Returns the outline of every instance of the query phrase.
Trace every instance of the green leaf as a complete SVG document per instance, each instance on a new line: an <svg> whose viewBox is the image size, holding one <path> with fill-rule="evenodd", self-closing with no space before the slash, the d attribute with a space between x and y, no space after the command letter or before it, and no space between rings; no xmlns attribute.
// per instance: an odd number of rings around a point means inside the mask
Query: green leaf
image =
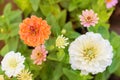
<svg viewBox="0 0 120 80"><path fill-rule="evenodd" d="M9 38L9 35L7 34L1 34L0 32L0 40L5 40Z"/></svg>
<svg viewBox="0 0 120 80"><path fill-rule="evenodd" d="M44 15L44 16L48 16L50 14L54 15L56 18L60 13L60 8L58 4L51 4L48 2L44 3L46 2L40 2L40 8L42 12Z"/></svg>
<svg viewBox="0 0 120 80"><path fill-rule="evenodd" d="M69 64L69 57L68 52L66 52L64 57L62 61L63 63L68 64Z"/></svg>
<svg viewBox="0 0 120 80"><path fill-rule="evenodd" d="M118 48L120 45L120 43L118 43L120 40L120 36L114 36L114 38L112 38L111 43L114 49Z"/></svg>
<svg viewBox="0 0 120 80"><path fill-rule="evenodd" d="M53 15L48 15L46 21L47 19L48 24L51 25L51 31L54 36L58 36L60 33L60 25L59 27L58 23Z"/></svg>
<svg viewBox="0 0 120 80"><path fill-rule="evenodd" d="M63 64L59 63L55 66L55 68L53 72L53 76L52 80L60 80L60 78L62 75L63 74L62 69L62 65Z"/></svg>
<svg viewBox="0 0 120 80"><path fill-rule="evenodd" d="M27 48L29 47L22 42L24 41L18 40L19 42L18 41L17 51L21 52L22 53L26 56L30 56L31 51L32 50Z"/></svg>
<svg viewBox="0 0 120 80"><path fill-rule="evenodd" d="M84 4L83 0L78 0L79 2L78 7L81 8L87 9L92 7L87 5L91 5L92 1L93 2L95 1L87 0L86 1Z"/></svg>
<svg viewBox="0 0 120 80"><path fill-rule="evenodd" d="M106 7L104 0L100 1L102 0L96 0L98 1L91 2L92 8L98 15L99 19L99 24L101 24L105 23L106 25L106 21L107 23L109 18L113 12L114 8L113 10L112 8L108 10ZM95 4L97 5L94 5ZM98 5L100 6L97 6ZM105 16L104 17L104 15L105 15Z"/></svg>
<svg viewBox="0 0 120 80"><path fill-rule="evenodd" d="M41 0L30 0L30 2L34 11L37 11L40 1Z"/></svg>
<svg viewBox="0 0 120 80"><path fill-rule="evenodd" d="M9 2L5 7L3 12L5 16L6 15L9 14L11 12L12 6Z"/></svg>
<svg viewBox="0 0 120 80"><path fill-rule="evenodd" d="M100 73L96 75L94 80L108 80L108 79L110 75L111 74L107 71L109 70L107 70L102 73Z"/></svg>
<svg viewBox="0 0 120 80"><path fill-rule="evenodd" d="M67 10L68 10L69 5L70 1L71 0L63 0L60 2L60 6Z"/></svg>
<svg viewBox="0 0 120 80"><path fill-rule="evenodd" d="M120 65L114 73L116 75L120 77Z"/></svg>
<svg viewBox="0 0 120 80"><path fill-rule="evenodd" d="M4 56L8 51L9 53L9 46L6 44L2 49L0 52L0 55Z"/></svg>
<svg viewBox="0 0 120 80"><path fill-rule="evenodd" d="M87 5L92 5L90 3L91 1L90 0L86 0L85 4L83 1L84 0L71 0L69 4L68 10L71 12L75 11L76 9L80 8L84 9L83 8L85 9L90 7Z"/></svg>
<svg viewBox="0 0 120 80"><path fill-rule="evenodd" d="M55 61L58 61L57 56L55 52L52 53L47 56L47 59Z"/></svg>
<svg viewBox="0 0 120 80"><path fill-rule="evenodd" d="M61 61L61 62L63 61L64 63L67 63L67 61L65 60L66 58L68 59L65 54L64 50L57 51L57 50L51 51L51 53L47 56L47 59L49 59L49 60L57 61L60 62ZM65 58L65 59L64 58ZM64 61L63 60L64 60Z"/></svg>
<svg viewBox="0 0 120 80"><path fill-rule="evenodd" d="M64 11L60 11L62 12L58 15L58 21L60 26L63 26L65 24L66 20L66 16L67 14L65 9Z"/></svg>
<svg viewBox="0 0 120 80"><path fill-rule="evenodd" d="M66 33L65 36L67 36L69 38L74 39L78 37L79 36L81 35L77 32L73 31L70 31Z"/></svg>
<svg viewBox="0 0 120 80"><path fill-rule="evenodd" d="M95 32L95 34L98 30L98 26L92 26L87 28L89 32Z"/></svg>
<svg viewBox="0 0 120 80"><path fill-rule="evenodd" d="M35 77L38 79L35 79L35 80L39 79L37 80L40 80L39 78L41 78L41 80L47 80L52 80L52 75L54 70L54 66L55 68L57 64L55 62L49 61L43 66L43 67L40 72L38 71L36 72L39 72L38 77ZM39 77L39 76L40 76L41 77Z"/></svg>
<svg viewBox="0 0 120 80"><path fill-rule="evenodd" d="M60 2L61 1L63 0L52 0L48 2L51 4L55 4Z"/></svg>
<svg viewBox="0 0 120 80"><path fill-rule="evenodd" d="M109 34L108 27L99 26L98 29L98 33L99 33L104 37L102 38L109 39Z"/></svg>
<svg viewBox="0 0 120 80"><path fill-rule="evenodd" d="M110 72L111 73L115 72L118 68L120 65L120 45L119 40L120 42L120 36L116 35L118 34L112 33L110 37L112 37L111 40L111 44L114 50L114 55L111 66L108 68Z"/></svg>
<svg viewBox="0 0 120 80"><path fill-rule="evenodd" d="M116 36L118 36L118 34L112 31L110 35L110 41Z"/></svg>
<svg viewBox="0 0 120 80"><path fill-rule="evenodd" d="M10 13L6 16L5 16L11 23L20 22L21 22L22 18L21 13L23 13L19 10L15 10L17 11L11 11L11 13Z"/></svg>
<svg viewBox="0 0 120 80"><path fill-rule="evenodd" d="M113 58L111 66L108 68L110 72L111 73L115 72L118 68L120 66L120 62L118 61L120 61L120 57L117 57L117 56Z"/></svg>
<svg viewBox="0 0 120 80"><path fill-rule="evenodd" d="M21 20L22 16L21 18L21 11L19 10L11 11L10 9L10 12L5 15L1 17L0 18L3 24L1 24L1 26L0 31L1 29L0 34L0 38L1 40L5 40L9 38L10 37L16 36L18 33L19 26L18 28L20 21L21 23L22 18Z"/></svg>
<svg viewBox="0 0 120 80"><path fill-rule="evenodd" d="M79 71L75 71L65 68L63 68L63 73L67 76L69 80L91 80L92 78L92 76L88 75L81 75Z"/></svg>
<svg viewBox="0 0 120 80"><path fill-rule="evenodd" d="M73 23L69 22L67 23L63 26L63 30L64 29L68 31L72 31L73 30L72 25L72 24Z"/></svg>
<svg viewBox="0 0 120 80"><path fill-rule="evenodd" d="M76 9L77 7L78 9L78 4L80 4L80 0L76 1L75 0L71 0L70 5L69 3L69 8L68 9L70 12Z"/></svg>
<svg viewBox="0 0 120 80"><path fill-rule="evenodd" d="M17 49L18 43L18 39L19 39L17 35L16 37L10 38L8 38L7 42L6 40L6 45L4 46L0 52L0 53L3 57L7 52L12 51L16 51ZM13 41L14 41L14 42L13 43Z"/></svg>
<svg viewBox="0 0 120 80"><path fill-rule="evenodd" d="M14 37L14 36L18 35L19 27L19 23L15 23L11 25L10 25L9 29L10 27L10 31L9 35L10 37Z"/></svg>
<svg viewBox="0 0 120 80"><path fill-rule="evenodd" d="M109 68L108 68L110 73L113 73L114 72L119 68L120 64L120 44L119 47L115 49L113 50L115 50L114 55L112 62L112 63Z"/></svg>
<svg viewBox="0 0 120 80"><path fill-rule="evenodd" d="M16 51L17 50L19 37L18 36L8 39L7 44L9 48L10 51ZM14 41L14 42L13 43L13 41Z"/></svg>
<svg viewBox="0 0 120 80"><path fill-rule="evenodd" d="M57 51L57 57L59 61L63 60L63 59L65 55L65 53L63 49L60 49L58 53Z"/></svg>
<svg viewBox="0 0 120 80"><path fill-rule="evenodd" d="M1 64L0 66L0 74L4 74L4 73L1 68Z"/></svg>
<svg viewBox="0 0 120 80"><path fill-rule="evenodd" d="M4 25L5 21L5 16L3 15L1 16L0 17L0 27L2 27Z"/></svg>
<svg viewBox="0 0 120 80"><path fill-rule="evenodd" d="M15 77L13 77L12 80L17 80L17 78Z"/></svg>
<svg viewBox="0 0 120 80"><path fill-rule="evenodd" d="M20 9L24 12L24 13L26 17L29 13L30 15L30 13L32 10L32 8L29 0L14 0L14 1Z"/></svg>
<svg viewBox="0 0 120 80"><path fill-rule="evenodd" d="M75 71L67 69L68 68L63 68L63 73L67 76L69 80L81 80L79 79L78 79L80 75L80 73L76 73Z"/></svg>
<svg viewBox="0 0 120 80"><path fill-rule="evenodd" d="M55 48L55 44L56 38L52 37L50 37L50 39L46 41L45 45L47 50L49 51L53 51Z"/></svg>

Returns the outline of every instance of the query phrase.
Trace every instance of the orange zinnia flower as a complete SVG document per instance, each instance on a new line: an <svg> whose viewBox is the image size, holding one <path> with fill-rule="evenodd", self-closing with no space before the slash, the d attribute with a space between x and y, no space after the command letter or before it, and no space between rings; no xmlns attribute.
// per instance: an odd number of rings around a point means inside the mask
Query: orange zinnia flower
<svg viewBox="0 0 120 80"><path fill-rule="evenodd" d="M50 31L50 27L45 20L42 20L42 18L39 18L35 16L31 16L31 18L27 18L24 20L23 21L19 26L20 28L19 33L20 37L24 42L26 44L29 46L33 46L33 47L37 46L41 44L44 44L45 40L47 40L48 39L51 32Z"/></svg>

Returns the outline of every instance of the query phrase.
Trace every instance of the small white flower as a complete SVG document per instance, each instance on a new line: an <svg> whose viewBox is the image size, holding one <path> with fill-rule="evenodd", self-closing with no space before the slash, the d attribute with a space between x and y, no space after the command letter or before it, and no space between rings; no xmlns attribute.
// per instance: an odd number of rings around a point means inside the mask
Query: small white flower
<svg viewBox="0 0 120 80"><path fill-rule="evenodd" d="M6 54L1 62L2 70L6 72L5 73L8 77L12 77L12 76L16 77L18 73L19 74L21 71L22 70L23 70L25 66L24 66L23 62L24 64L25 58L25 57L20 55L22 54L18 52L16 53L13 51L11 51Z"/></svg>
<svg viewBox="0 0 120 80"><path fill-rule="evenodd" d="M65 48L65 46L66 46L70 43L66 41L69 39L67 38L62 35L61 35L57 37L56 42L56 46L59 48Z"/></svg>
<svg viewBox="0 0 120 80"><path fill-rule="evenodd" d="M86 75L89 73L96 74L100 72L103 72L106 68L106 67L111 65L112 61L113 54L112 50L113 51L112 47L109 42L108 40L103 39L101 35L98 33L88 32L84 35L82 35L76 39L76 40L71 43L69 48L70 62L71 66L74 70L78 69L76 70L81 70L82 75L83 74L87 74Z"/></svg>
<svg viewBox="0 0 120 80"><path fill-rule="evenodd" d="M34 74L30 74L32 73L27 69L26 70L22 70L20 74L17 75L17 79L20 80L32 80L32 75Z"/></svg>
<svg viewBox="0 0 120 80"><path fill-rule="evenodd" d="M4 80L4 76L2 75L0 75L0 80Z"/></svg>

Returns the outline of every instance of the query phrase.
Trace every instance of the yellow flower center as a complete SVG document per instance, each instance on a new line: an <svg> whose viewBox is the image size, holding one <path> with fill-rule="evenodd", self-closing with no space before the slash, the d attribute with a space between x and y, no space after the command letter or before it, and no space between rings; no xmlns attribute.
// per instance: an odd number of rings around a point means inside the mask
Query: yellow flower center
<svg viewBox="0 0 120 80"><path fill-rule="evenodd" d="M36 56L38 57L36 58L41 58L42 57L42 53L38 52Z"/></svg>
<svg viewBox="0 0 120 80"><path fill-rule="evenodd" d="M83 53L84 59L90 61L95 58L96 54L96 49L93 47L89 48L87 48L83 50Z"/></svg>
<svg viewBox="0 0 120 80"><path fill-rule="evenodd" d="M87 22L91 22L92 20L91 16L87 16L89 17L86 17L86 20Z"/></svg>
<svg viewBox="0 0 120 80"><path fill-rule="evenodd" d="M35 36L38 31L34 26L30 26L30 34L34 36Z"/></svg>
<svg viewBox="0 0 120 80"><path fill-rule="evenodd" d="M111 2L113 0L106 0L107 3Z"/></svg>
<svg viewBox="0 0 120 80"><path fill-rule="evenodd" d="M9 67L13 69L16 68L18 63L17 62L15 58L11 58L9 61Z"/></svg>

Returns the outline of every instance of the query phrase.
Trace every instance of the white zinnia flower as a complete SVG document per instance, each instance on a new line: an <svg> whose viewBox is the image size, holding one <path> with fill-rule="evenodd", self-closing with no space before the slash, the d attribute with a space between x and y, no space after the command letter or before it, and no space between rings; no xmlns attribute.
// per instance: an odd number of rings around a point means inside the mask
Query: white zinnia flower
<svg viewBox="0 0 120 80"><path fill-rule="evenodd" d="M21 71L22 70L23 70L25 66L24 66L23 62L24 64L25 58L25 57L20 55L22 54L18 52L16 53L13 51L11 51L7 53L4 57L1 63L2 69L4 72L5 70L5 74L9 77L13 77L12 76L16 77Z"/></svg>
<svg viewBox="0 0 120 80"><path fill-rule="evenodd" d="M61 35L57 37L56 42L56 46L59 48L65 48L65 46L66 46L70 43L66 41L69 39L67 38L62 35Z"/></svg>
<svg viewBox="0 0 120 80"><path fill-rule="evenodd" d="M100 72L103 72L106 68L106 67L111 65L112 61L113 54L112 50L113 51L112 47L109 42L108 40L103 39L101 35L97 33L89 32L88 32L84 35L82 35L76 39L76 40L71 43L69 48L70 62L71 66L74 70L78 69L76 70L81 70L82 75L83 74L87 74L86 75L89 73L96 74Z"/></svg>

